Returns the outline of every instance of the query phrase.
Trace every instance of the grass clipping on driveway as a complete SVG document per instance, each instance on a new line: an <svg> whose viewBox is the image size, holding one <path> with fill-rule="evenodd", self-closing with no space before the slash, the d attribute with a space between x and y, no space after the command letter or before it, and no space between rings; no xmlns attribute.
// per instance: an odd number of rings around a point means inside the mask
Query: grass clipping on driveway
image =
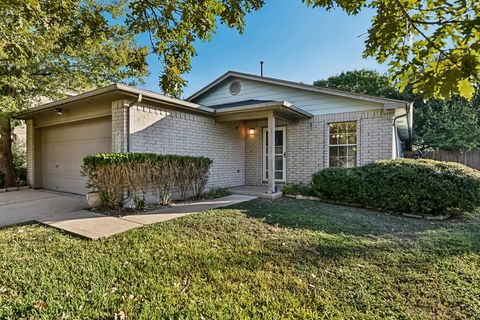
<svg viewBox="0 0 480 320"><path fill-rule="evenodd" d="M284 319L288 318L439 319L480 318L480 217L445 222L431 222L315 202L286 200L272 202L259 200L134 230L102 241L87 241L39 225L19 226L0 229L0 319L28 318L53 319L92 319L215 318L249 318Z"/></svg>

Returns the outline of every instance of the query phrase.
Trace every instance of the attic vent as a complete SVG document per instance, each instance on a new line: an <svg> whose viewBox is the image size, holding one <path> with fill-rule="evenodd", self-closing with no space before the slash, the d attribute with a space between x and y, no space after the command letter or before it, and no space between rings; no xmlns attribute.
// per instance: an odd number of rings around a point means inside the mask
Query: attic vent
<svg viewBox="0 0 480 320"><path fill-rule="evenodd" d="M238 95L240 93L241 89L241 85L239 81L234 81L230 84L229 89L229 91L231 95Z"/></svg>

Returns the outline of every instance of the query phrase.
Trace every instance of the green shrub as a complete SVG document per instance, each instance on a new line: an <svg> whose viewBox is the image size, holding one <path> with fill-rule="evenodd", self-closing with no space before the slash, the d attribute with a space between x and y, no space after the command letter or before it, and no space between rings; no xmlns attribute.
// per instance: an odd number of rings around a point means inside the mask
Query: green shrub
<svg viewBox="0 0 480 320"><path fill-rule="evenodd" d="M209 199L214 199L228 196L232 194L227 188L211 188L206 194L206 198Z"/></svg>
<svg viewBox="0 0 480 320"><path fill-rule="evenodd" d="M347 203L356 203L361 202L365 195L365 188L362 171L357 168L329 168L314 174L312 178L312 185L313 193L318 197L335 201Z"/></svg>
<svg viewBox="0 0 480 320"><path fill-rule="evenodd" d="M344 203L353 204L384 210L408 213L435 215L454 214L474 211L480 204L480 172L460 164L426 160L398 159L400 160L384 160L356 168L328 168L314 174L312 181L314 193L320 198Z"/></svg>
<svg viewBox="0 0 480 320"><path fill-rule="evenodd" d="M12 152L12 160L14 165L17 182L16 180L17 186L22 186L27 184L26 152L26 148L25 143L17 138L13 139L11 150Z"/></svg>
<svg viewBox="0 0 480 320"><path fill-rule="evenodd" d="M308 185L306 185L302 183L287 183L282 189L283 194L296 195L311 196L315 195L313 193L312 187Z"/></svg>
<svg viewBox="0 0 480 320"><path fill-rule="evenodd" d="M180 190L181 198L185 200L190 190L196 199L202 196L208 180L208 175L212 160L205 157L197 157L173 155L162 155L146 153L107 153L85 156L81 173L89 179L86 186L100 192L105 207L110 208L117 207L123 193L127 190L133 195L135 204L140 207L144 205L147 192L152 191L159 195L159 202L163 204L167 203L173 190Z"/></svg>

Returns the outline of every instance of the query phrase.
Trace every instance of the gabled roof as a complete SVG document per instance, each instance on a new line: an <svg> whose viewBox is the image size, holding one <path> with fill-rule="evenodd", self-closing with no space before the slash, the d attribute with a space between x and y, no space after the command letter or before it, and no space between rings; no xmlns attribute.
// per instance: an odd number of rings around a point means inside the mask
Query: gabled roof
<svg viewBox="0 0 480 320"><path fill-rule="evenodd" d="M193 102L197 99L230 78L236 78L250 80L292 88L329 95L365 101L383 104L385 109L393 109L406 107L410 105L410 102L399 100L372 96L348 92L333 89L323 88L311 85L280 79L266 77L233 71L229 71L224 74L201 89L185 100Z"/></svg>
<svg viewBox="0 0 480 320"><path fill-rule="evenodd" d="M207 114L213 114L216 110L198 104L174 98L151 91L137 88L122 84L117 83L106 87L96 89L80 94L59 100L21 111L15 114L14 117L20 119L25 119L30 117L34 114L59 107L72 104L84 100L90 100L101 97L112 97L110 98L130 97L135 98L142 94L142 100L170 105L180 109Z"/></svg>

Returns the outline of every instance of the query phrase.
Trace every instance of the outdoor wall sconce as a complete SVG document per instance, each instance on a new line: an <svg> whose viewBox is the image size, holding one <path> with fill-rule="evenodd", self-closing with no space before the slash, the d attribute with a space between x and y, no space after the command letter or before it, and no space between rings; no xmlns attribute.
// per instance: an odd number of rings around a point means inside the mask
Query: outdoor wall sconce
<svg viewBox="0 0 480 320"><path fill-rule="evenodd" d="M254 128L250 128L248 131L248 132L250 136L254 136L255 134L255 129Z"/></svg>
<svg viewBox="0 0 480 320"><path fill-rule="evenodd" d="M55 113L58 115L63 115L63 110L60 108L55 108Z"/></svg>

